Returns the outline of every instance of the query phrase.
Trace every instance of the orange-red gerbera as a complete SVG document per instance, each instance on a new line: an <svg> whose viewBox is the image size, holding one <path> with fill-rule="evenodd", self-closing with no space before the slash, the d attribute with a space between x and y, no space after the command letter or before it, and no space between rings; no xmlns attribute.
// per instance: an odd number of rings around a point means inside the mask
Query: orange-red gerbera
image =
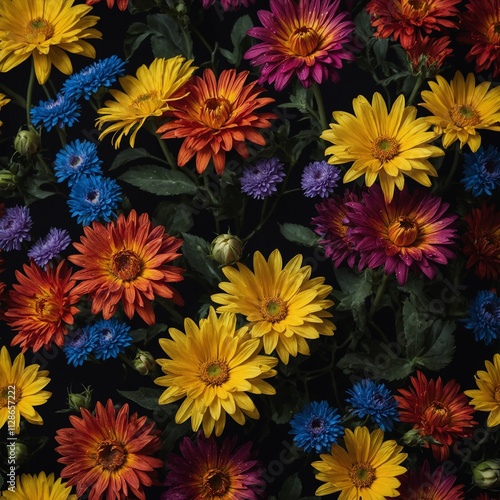
<svg viewBox="0 0 500 500"><path fill-rule="evenodd" d="M406 50L414 73L426 75L427 77L434 76L438 73L444 62L454 51L449 45L451 41L450 37L446 36L435 38L418 34L415 37L415 43Z"/></svg>
<svg viewBox="0 0 500 500"><path fill-rule="evenodd" d="M127 8L128 4L128 0L117 0L117 5L119 10L124 12ZM95 4L100 2L102 0L86 0L86 4L91 6ZM115 0L106 0L107 5L109 9L113 8L114 4L115 4Z"/></svg>
<svg viewBox="0 0 500 500"><path fill-rule="evenodd" d="M238 73L233 69L222 71L217 81L212 69L205 69L202 78L195 76L186 85L187 96L171 104L171 109L166 112L164 116L174 119L159 127L157 131L163 139L185 138L178 154L178 165L183 168L196 154L196 170L202 174L212 158L217 173L221 175L225 167L227 152L234 150L244 158L249 156L246 140L262 146L266 144L265 139L257 129L269 128L271 124L270 120L278 117L273 113L256 113L257 109L275 101L271 97L257 97L265 90L255 82L244 85L249 72L245 71Z"/></svg>
<svg viewBox="0 0 500 500"><path fill-rule="evenodd" d="M163 225L153 226L147 213L139 215L133 209L127 217L120 213L117 220L104 225L94 221L92 225L83 227L85 235L81 237L80 243L72 244L80 253L67 257L71 262L83 268L75 273L74 277L82 282L77 285L76 290L82 294L88 294L92 300L92 314L102 313L104 319L112 318L121 300L125 314L131 319L136 311L149 326L155 322L155 315L151 304L155 296L171 299L175 304L182 305L183 301L178 292L168 283L182 281L184 269L166 264L180 256L177 251L182 244L182 240L166 234Z"/></svg>
<svg viewBox="0 0 500 500"><path fill-rule="evenodd" d="M448 458L450 451L450 446L459 438L470 437L473 427L478 423L473 420L474 409L468 403L468 399L460 389L459 384L454 380L448 381L444 386L440 376L435 380L428 380L421 371L417 371L416 377L411 377L412 386L409 390L403 389L397 389L401 396L394 396L399 404L400 421L412 423L414 429L418 430L422 436L431 437L440 444L429 444L435 459L442 461Z"/></svg>
<svg viewBox="0 0 500 500"><path fill-rule="evenodd" d="M75 288L76 282L74 277L65 260L62 260L56 268L47 266L45 270L36 265L33 261L23 266L24 274L16 270L16 277L18 282L9 293L9 304L5 314L6 321L11 328L20 332L11 340L11 345L19 345L24 353L30 346L35 352L44 347L49 350L53 342L61 348L64 343L64 336L68 333L67 326L73 324L75 315L80 311L74 304L78 302L80 296Z"/></svg>
<svg viewBox="0 0 500 500"><path fill-rule="evenodd" d="M399 41L403 48L407 49L415 43L415 37L417 33L424 34L439 32L444 28L457 28L457 22L455 18L459 13L456 4L460 3L460 0L428 0L424 1L406 0L371 0L365 8L371 17L371 23L376 31L376 36L383 38L393 37L395 41Z"/></svg>
<svg viewBox="0 0 500 500"><path fill-rule="evenodd" d="M97 402L94 416L87 409L81 408L82 419L72 414L69 418L73 427L58 429L55 438L59 445L55 450L62 456L57 461L66 465L61 472L61 478L68 479L67 484L76 487L76 494L80 497L89 489L89 500L127 500L133 498L145 500L146 496L142 486L151 486L156 476L156 470L163 465L163 461L152 456L160 447L161 443L154 422L149 422L146 416L138 417L137 413L129 415L129 404L124 404L119 410L115 410L112 402L109 398L105 406Z"/></svg>

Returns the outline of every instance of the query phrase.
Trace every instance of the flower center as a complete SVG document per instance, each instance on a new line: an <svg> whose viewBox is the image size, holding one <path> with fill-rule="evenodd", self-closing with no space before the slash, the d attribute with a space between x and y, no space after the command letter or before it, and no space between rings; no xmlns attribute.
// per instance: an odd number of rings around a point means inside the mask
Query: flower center
<svg viewBox="0 0 500 500"><path fill-rule="evenodd" d="M20 388L16 386L15 391L15 395L13 392L12 385L8 385L0 388L0 409L10 406L12 408L13 404L17 404L22 398L22 394ZM13 399L13 395L15 398Z"/></svg>
<svg viewBox="0 0 500 500"><path fill-rule="evenodd" d="M496 403L500 403L500 386L496 386L494 392L494 399Z"/></svg>
<svg viewBox="0 0 500 500"><path fill-rule="evenodd" d="M280 298L265 298L261 303L260 309L263 319L269 322L273 323L277 323L286 318L288 313L288 309L286 303Z"/></svg>
<svg viewBox="0 0 500 500"><path fill-rule="evenodd" d="M152 91L147 93L139 95L133 102L133 106L140 107L141 104L145 102L150 101L157 98L157 93L156 91Z"/></svg>
<svg viewBox="0 0 500 500"><path fill-rule="evenodd" d="M29 21L25 28L25 34L27 42L35 44L38 43L42 43L53 36L54 32L54 28L49 22L39 16L38 18Z"/></svg>
<svg viewBox="0 0 500 500"><path fill-rule="evenodd" d="M202 363L199 369L199 374L200 378L206 385L213 386L220 386L229 379L229 368L226 362L218 359L214 359Z"/></svg>
<svg viewBox="0 0 500 500"><path fill-rule="evenodd" d="M115 442L104 441L99 446L97 450L96 463L105 469L112 470L112 471L120 468L126 460L127 452L122 444Z"/></svg>
<svg viewBox="0 0 500 500"><path fill-rule="evenodd" d="M291 51L300 56L307 56L313 53L317 47L320 41L320 37L316 31L309 27L303 26L293 31L289 38L289 44Z"/></svg>
<svg viewBox="0 0 500 500"><path fill-rule="evenodd" d="M309 429L312 434L317 435L321 433L324 429L324 421L322 418L316 417L310 422L309 427Z"/></svg>
<svg viewBox="0 0 500 500"><path fill-rule="evenodd" d="M208 494L210 498L221 497L229 491L230 487L230 480L227 474L226 474L221 470L217 468L213 468L215 469L210 469L203 475L202 482L204 490L204 497Z"/></svg>
<svg viewBox="0 0 500 500"><path fill-rule="evenodd" d="M456 104L449 112L450 117L457 126L463 128L477 125L481 121L479 114L472 106L464 104L462 105Z"/></svg>
<svg viewBox="0 0 500 500"><path fill-rule="evenodd" d="M99 190L92 190L86 194L86 201L92 204L98 204L100 200L100 194Z"/></svg>
<svg viewBox="0 0 500 500"><path fill-rule="evenodd" d="M71 155L69 162L70 167L76 170L82 163L83 161L81 156L77 155Z"/></svg>
<svg viewBox="0 0 500 500"><path fill-rule="evenodd" d="M45 295L40 297L35 297L35 310L39 318L45 322L55 323L60 319L61 315L60 306L54 298L48 295Z"/></svg>
<svg viewBox="0 0 500 500"><path fill-rule="evenodd" d="M388 236L392 243L400 247L413 245L419 234L419 230L418 223L414 220L406 216L401 216L391 222L388 228Z"/></svg>
<svg viewBox="0 0 500 500"><path fill-rule="evenodd" d="M414 10L418 11L425 10L423 9L427 7L427 2L423 0L408 0L407 4Z"/></svg>
<svg viewBox="0 0 500 500"><path fill-rule="evenodd" d="M137 255L131 250L123 250L113 255L111 261L111 272L117 277L124 281L131 281L137 278L141 272L141 261Z"/></svg>
<svg viewBox="0 0 500 500"><path fill-rule="evenodd" d="M446 417L449 413L448 407L439 401L433 401L427 406L426 411L429 410L434 414L438 415L442 417Z"/></svg>
<svg viewBox="0 0 500 500"><path fill-rule="evenodd" d="M377 138L374 144L371 149L373 157L379 160L383 163L391 159L396 156L399 152L399 144L394 138L384 135Z"/></svg>
<svg viewBox="0 0 500 500"><path fill-rule="evenodd" d="M214 129L218 129L227 122L231 114L231 107L229 102L224 97L213 97L206 100L200 111L200 118L203 123Z"/></svg>
<svg viewBox="0 0 500 500"><path fill-rule="evenodd" d="M349 476L353 484L358 488L364 488L368 487L372 484L375 479L375 469L368 465L364 464L355 464L349 472Z"/></svg>
<svg viewBox="0 0 500 500"><path fill-rule="evenodd" d="M498 35L500 34L500 23L495 23L493 28L493 32Z"/></svg>

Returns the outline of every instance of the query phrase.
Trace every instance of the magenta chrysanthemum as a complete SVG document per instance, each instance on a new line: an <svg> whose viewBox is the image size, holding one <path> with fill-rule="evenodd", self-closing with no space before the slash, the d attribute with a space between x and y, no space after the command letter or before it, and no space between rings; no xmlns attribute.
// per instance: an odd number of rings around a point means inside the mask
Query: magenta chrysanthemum
<svg viewBox="0 0 500 500"><path fill-rule="evenodd" d="M278 92L287 86L295 74L304 87L310 87L314 82L321 83L328 80L336 82L340 79L338 71L342 66L344 60L354 61L355 55L347 49L353 38L354 24L349 20L347 12L338 12L339 0L300 0L297 4L292 0L270 0L271 11L260 10L257 14L263 27L253 27L247 34L262 41L249 49L244 56L254 66L261 66L259 84L267 82L274 85Z"/></svg>
<svg viewBox="0 0 500 500"><path fill-rule="evenodd" d="M419 188L411 196L406 188L402 191L396 191L392 202L388 204L384 201L384 195L379 185L374 185L363 194L362 201L349 203L349 225L346 235L360 254L359 269L383 266L386 274L395 274L400 287L407 281L410 268L418 269L430 279L434 279L437 274L437 264L447 264L448 260L456 255L453 249L457 232L453 225L458 216L447 212L449 204L442 202L441 198L431 196L425 191Z"/></svg>

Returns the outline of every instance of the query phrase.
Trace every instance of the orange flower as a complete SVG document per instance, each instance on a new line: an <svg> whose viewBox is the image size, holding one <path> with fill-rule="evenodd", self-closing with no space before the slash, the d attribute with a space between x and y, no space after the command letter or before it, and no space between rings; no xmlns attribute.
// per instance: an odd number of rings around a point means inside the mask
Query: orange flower
<svg viewBox="0 0 500 500"><path fill-rule="evenodd" d="M95 408L95 416L84 408L81 409L82 419L72 414L69 418L73 427L58 429L55 438L60 445L55 450L63 456L57 461L66 465L61 473L61 478L68 478L67 485L76 486L76 494L80 497L89 489L89 500L109 499L120 500L135 498L142 500L147 499L142 486L151 486L156 474L155 470L163 465L163 461L150 455L159 450L161 444L154 423L148 422L146 416L140 417L135 413L129 416L129 407L126 403L116 412L112 402L109 398L105 407L99 401Z"/></svg>
<svg viewBox="0 0 500 500"><path fill-rule="evenodd" d="M273 113L255 113L255 110L274 101L273 98L256 97L265 90L254 83L243 85L249 73L243 70L238 75L234 69L222 71L218 83L212 69L205 69L202 78L194 76L184 89L190 93L185 97L171 104L171 109L166 112L164 116L177 118L162 125L157 131L163 139L185 138L178 154L178 165L183 168L196 154L196 168L199 174L203 172L212 158L217 173L222 175L226 160L226 153L234 149L245 159L250 155L244 140L250 141L261 146L265 145L265 140L256 129L271 127L269 120L278 117Z"/></svg>
<svg viewBox="0 0 500 500"><path fill-rule="evenodd" d="M121 213L117 220L104 225L95 221L90 225L83 228L85 235L73 246L81 253L67 257L71 262L83 268L74 274L75 278L83 281L74 289L82 294L89 294L92 300L92 314L102 313L105 320L113 316L121 300L127 318L132 318L136 311L149 326L155 322L155 315L151 303L155 296L159 296L170 299L178 305L182 305L183 301L179 294L167 283L182 281L183 269L165 264L180 256L177 252L183 241L167 234L163 226L153 226L147 214L143 214L138 217L136 211L132 210L127 218Z"/></svg>
<svg viewBox="0 0 500 500"><path fill-rule="evenodd" d="M9 306L5 312L5 318L10 327L19 332L12 340L11 345L20 344L23 353L30 347L36 352L43 347L49 349L53 341L61 348L64 343L64 337L68 332L66 325L71 325L74 321L74 315L78 313L79 309L73 305L80 299L75 287L76 283L75 278L67 267L67 262L63 259L55 269L48 266L43 270L32 261L29 265L23 265L25 275L16 270L16 277L19 283L13 285L13 289L9 293L10 297Z"/></svg>
<svg viewBox="0 0 500 500"><path fill-rule="evenodd" d="M125 11L127 8L128 4L128 0L117 0L117 5L120 11ZM86 4L89 5L93 5L100 2L102 0L86 0ZM115 3L115 0L106 0L108 8L112 9Z"/></svg>

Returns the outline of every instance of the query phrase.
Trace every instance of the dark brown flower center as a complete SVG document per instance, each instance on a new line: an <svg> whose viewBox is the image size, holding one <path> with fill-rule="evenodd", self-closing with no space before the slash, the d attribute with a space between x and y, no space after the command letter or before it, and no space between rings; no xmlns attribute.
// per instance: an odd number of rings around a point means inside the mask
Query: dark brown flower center
<svg viewBox="0 0 500 500"><path fill-rule="evenodd" d="M430 403L426 408L424 413L431 413L430 420L436 422L435 418L439 416L439 421L444 422L442 421L446 420L449 414L449 410L446 405L439 401L435 400Z"/></svg>
<svg viewBox="0 0 500 500"><path fill-rule="evenodd" d="M38 18L29 21L25 28L25 32L26 40L30 43L41 43L50 38L54 35L54 28L49 22L39 16Z"/></svg>
<svg viewBox="0 0 500 500"><path fill-rule="evenodd" d="M218 468L214 468L209 470L203 475L202 482L206 498L212 498L221 497L229 491L230 487L230 479L225 472Z"/></svg>
<svg viewBox="0 0 500 500"><path fill-rule="evenodd" d="M132 250L122 250L112 256L111 263L111 272L117 277L124 281L131 281L137 278L141 272L141 260Z"/></svg>
<svg viewBox="0 0 500 500"><path fill-rule="evenodd" d="M320 41L320 37L314 29L306 26L302 26L294 30L289 39L289 46L291 51L295 54L303 57L312 54L316 49Z"/></svg>
<svg viewBox="0 0 500 500"><path fill-rule="evenodd" d="M35 297L35 309L39 319L45 322L57 322L61 317L61 308L59 303L52 296L46 295Z"/></svg>
<svg viewBox="0 0 500 500"><path fill-rule="evenodd" d="M391 222L388 228L388 236L391 242L400 247L413 245L419 234L419 230L418 223L414 220L406 216L401 216Z"/></svg>
<svg viewBox="0 0 500 500"><path fill-rule="evenodd" d="M200 365L199 372L199 377L206 385L211 386L220 386L229 379L229 368L227 364L224 360L215 359L204 362Z"/></svg>
<svg viewBox="0 0 500 500"><path fill-rule="evenodd" d="M453 122L459 127L463 128L477 125L481 120L478 112L470 105L463 104L463 105L456 104L449 112L449 114Z"/></svg>
<svg viewBox="0 0 500 500"><path fill-rule="evenodd" d="M206 100L200 111L200 118L203 123L214 129L219 129L230 118L231 112L231 107L229 102L224 97L214 97Z"/></svg>
<svg viewBox="0 0 500 500"><path fill-rule="evenodd" d="M120 468L125 463L127 455L127 451L122 444L112 441L104 441L98 447L96 455L96 463L105 469L111 470L112 471Z"/></svg>
<svg viewBox="0 0 500 500"><path fill-rule="evenodd" d="M370 486L376 478L375 473L375 469L369 465L361 463L360 465L359 463L354 465L349 472L349 476L352 482L356 487L361 488L365 488Z"/></svg>
<svg viewBox="0 0 500 500"><path fill-rule="evenodd" d="M495 25L494 23L493 31L495 34L500 35L500 23L496 23Z"/></svg>
<svg viewBox="0 0 500 500"><path fill-rule="evenodd" d="M424 0L408 0L407 4L414 10L419 11L423 10L427 8L427 2Z"/></svg>
<svg viewBox="0 0 500 500"><path fill-rule="evenodd" d="M383 163L391 159L396 156L399 152L399 144L396 139L385 135L382 135L377 138L371 148L371 150L373 157L379 160Z"/></svg>
<svg viewBox="0 0 500 500"><path fill-rule="evenodd" d="M288 314L288 309L286 303L280 298L276 298L265 298L261 303L260 307L260 311L264 320L272 323L276 323L286 318Z"/></svg>

